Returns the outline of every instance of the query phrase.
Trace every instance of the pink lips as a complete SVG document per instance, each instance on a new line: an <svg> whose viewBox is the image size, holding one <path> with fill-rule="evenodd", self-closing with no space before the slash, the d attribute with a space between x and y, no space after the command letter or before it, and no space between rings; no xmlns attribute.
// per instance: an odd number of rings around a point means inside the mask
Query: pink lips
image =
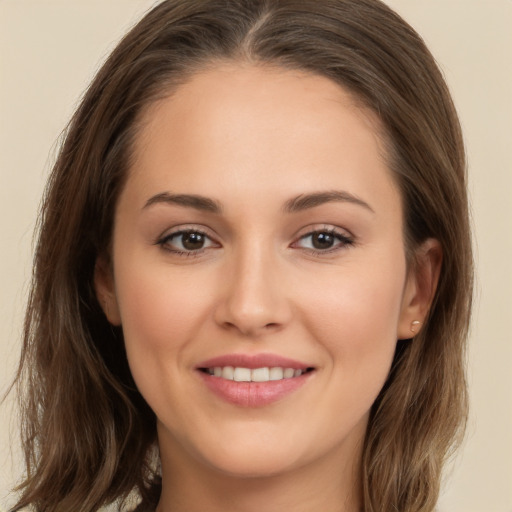
<svg viewBox="0 0 512 512"><path fill-rule="evenodd" d="M196 368L202 368L223 367L227 366L248 368L252 369L264 367L285 367L297 369L307 369L310 365L274 354L261 353L252 355L246 354L233 354L225 355L213 358L200 363Z"/></svg>
<svg viewBox="0 0 512 512"><path fill-rule="evenodd" d="M204 361L197 365L198 374L209 389L220 398L232 404L243 407L261 407L275 402L284 398L300 388L308 381L313 372L308 372L297 377L265 382L238 382L211 375L204 371L206 368L223 367L227 366L254 369L268 367L277 367L307 370L311 365L273 354L257 354L253 355L241 354L229 354Z"/></svg>

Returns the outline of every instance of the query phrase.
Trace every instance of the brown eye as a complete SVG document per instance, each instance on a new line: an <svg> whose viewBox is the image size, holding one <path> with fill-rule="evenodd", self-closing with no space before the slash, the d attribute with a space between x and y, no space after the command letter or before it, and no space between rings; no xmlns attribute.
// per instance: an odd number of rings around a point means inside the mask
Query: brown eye
<svg viewBox="0 0 512 512"><path fill-rule="evenodd" d="M204 249L218 247L218 244L213 241L208 235L199 231L189 230L185 230L166 235L156 243L165 249L178 254L186 253L191 255L200 253Z"/></svg>
<svg viewBox="0 0 512 512"><path fill-rule="evenodd" d="M188 233L181 234L182 240L182 244L184 249L194 251L192 250L197 250L202 249L205 243L205 236L201 233L193 232Z"/></svg>
<svg viewBox="0 0 512 512"><path fill-rule="evenodd" d="M318 232L320 233L315 233L311 235L311 240L312 246L316 249L322 250L329 249L333 246L336 240L335 236L329 233L323 232Z"/></svg>
<svg viewBox="0 0 512 512"><path fill-rule="evenodd" d="M302 236L293 246L298 247L312 251L316 251L319 253L340 249L353 244L353 239L335 230L318 230Z"/></svg>

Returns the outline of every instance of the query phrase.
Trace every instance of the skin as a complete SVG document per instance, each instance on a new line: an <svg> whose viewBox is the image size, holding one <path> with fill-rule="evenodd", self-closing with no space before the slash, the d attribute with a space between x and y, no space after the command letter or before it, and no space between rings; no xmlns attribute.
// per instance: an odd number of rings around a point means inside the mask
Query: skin
<svg viewBox="0 0 512 512"><path fill-rule="evenodd" d="M411 338L411 321L424 319L434 291L441 257L437 242L429 239L417 252L418 265L408 266L405 259L401 197L384 157L379 120L355 102L351 95L326 78L274 68L232 63L196 74L188 83L146 111L135 147L135 160L117 205L110 266L106 259L98 259L95 284L110 323L123 326L129 362L136 384L156 415L162 463L163 490L158 512L177 511L357 511L361 505L359 475L362 446L370 409L388 375L397 339ZM265 352L293 358L316 368L303 387L273 404L257 408L238 407L217 397L205 386L195 367L202 361L224 354ZM198 194L220 205L219 212L157 199L163 194ZM315 205L289 212L284 207L298 197L325 191L343 191L345 197L322 197ZM183 254L183 237L170 235L185 228L206 234L204 248ZM334 232L330 249L315 249L311 232Z"/></svg>

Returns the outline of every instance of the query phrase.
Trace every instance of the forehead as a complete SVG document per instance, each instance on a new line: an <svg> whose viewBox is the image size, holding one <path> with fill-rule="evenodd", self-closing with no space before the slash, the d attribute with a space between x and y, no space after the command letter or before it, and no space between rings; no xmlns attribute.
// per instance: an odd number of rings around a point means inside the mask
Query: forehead
<svg viewBox="0 0 512 512"><path fill-rule="evenodd" d="M377 116L363 105L354 95L327 78L298 71L263 66L224 64L197 73L168 96L152 104L142 116L134 149L134 158L128 182L136 180L139 189L146 189L146 195L173 188L180 192L212 193L220 184L233 185L236 181L255 191L277 186L291 195L303 193L303 188L333 189L333 177L343 180L344 187L367 190L377 195L383 184L393 188L394 184L387 163L382 125Z"/></svg>

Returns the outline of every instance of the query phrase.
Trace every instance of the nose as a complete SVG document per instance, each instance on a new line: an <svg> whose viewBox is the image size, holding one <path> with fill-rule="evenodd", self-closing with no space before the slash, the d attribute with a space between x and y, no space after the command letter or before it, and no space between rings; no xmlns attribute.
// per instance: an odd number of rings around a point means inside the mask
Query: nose
<svg viewBox="0 0 512 512"><path fill-rule="evenodd" d="M285 282L284 273L278 262L279 257L261 247L247 248L244 254L233 255L232 260L226 263L226 277L222 287L221 297L215 312L215 319L218 325L225 329L237 332L243 336L255 338L267 333L278 331L287 325L292 315L291 304L287 297L288 288Z"/></svg>

